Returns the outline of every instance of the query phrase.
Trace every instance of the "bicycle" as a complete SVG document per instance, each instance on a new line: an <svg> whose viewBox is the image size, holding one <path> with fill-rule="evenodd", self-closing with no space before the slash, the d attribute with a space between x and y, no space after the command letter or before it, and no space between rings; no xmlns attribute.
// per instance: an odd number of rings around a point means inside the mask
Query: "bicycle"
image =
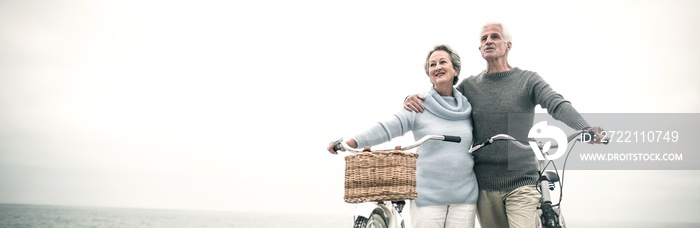
<svg viewBox="0 0 700 228"><path fill-rule="evenodd" d="M359 203L352 213L354 222L353 228L405 228L405 223L401 214L406 203L406 200L415 199L415 197L392 198L396 196L385 196L384 199L368 201ZM412 182L413 191L415 194L415 158L417 158L417 154L407 151L417 147L430 140L438 140L457 143L461 142L461 138L457 136L441 135L426 135L412 144L405 146L398 146L393 149L387 149L371 151L369 147L359 149L353 148L346 144L342 138L333 142L335 151L343 149L347 152L353 153L353 155L363 153L379 153L383 152L394 153L410 153L414 155L413 172L407 172L399 175L413 175ZM346 165L346 202L348 202L347 191L347 169ZM394 193L386 193L395 195Z"/></svg>
<svg viewBox="0 0 700 228"><path fill-rule="evenodd" d="M497 141L506 141L511 143L520 149L531 150L533 146L537 145L542 155L543 160L539 160L539 168L538 172L540 176L537 186L538 190L541 194L540 204L536 212L538 218L537 227L556 228L562 228L566 227L560 206L562 198L563 185L560 181L560 176L555 166L555 171L546 170L548 165L553 161L547 159L549 154L545 151L549 149L554 149L559 148L557 144L542 143L536 140L531 138L525 141L519 140L507 134L498 134L482 142L476 144L469 150L469 154L483 147L494 143ZM590 130L579 130L567 136L567 142L572 142L573 140L582 141L582 138L592 138L594 134L602 138L601 143L606 144L610 141L595 132ZM555 183L559 183L560 193L559 202L554 205L552 201L550 191L554 191L555 187ZM566 161L570 152L573 148L573 144L567 153L562 170L562 176L565 169Z"/></svg>

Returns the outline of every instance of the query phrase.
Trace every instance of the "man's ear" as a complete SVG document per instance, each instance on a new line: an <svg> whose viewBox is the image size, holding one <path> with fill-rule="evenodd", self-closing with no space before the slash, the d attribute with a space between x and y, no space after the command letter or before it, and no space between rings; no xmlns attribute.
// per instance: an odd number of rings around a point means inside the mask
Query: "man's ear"
<svg viewBox="0 0 700 228"><path fill-rule="evenodd" d="M512 44L509 40L507 43L507 48L509 51L512 47Z"/></svg>

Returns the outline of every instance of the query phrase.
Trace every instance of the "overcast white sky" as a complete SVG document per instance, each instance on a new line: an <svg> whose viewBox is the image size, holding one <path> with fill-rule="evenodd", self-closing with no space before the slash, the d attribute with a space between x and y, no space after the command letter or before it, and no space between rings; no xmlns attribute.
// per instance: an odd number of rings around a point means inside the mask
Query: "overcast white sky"
<svg viewBox="0 0 700 228"><path fill-rule="evenodd" d="M351 136L398 111L405 95L427 91L430 84L421 67L428 51L436 44L447 44L456 49L463 59L462 75L477 74L486 67L477 50L480 25L494 20L506 23L513 36L510 65L537 72L584 113L700 113L700 27L699 2L691 0L653 1L491 1L471 4L466 1L169 1L147 0L143 1L0 1L0 203L18 203L277 212L350 213L352 206L342 201L344 161L341 156L331 156L324 150L329 140ZM699 171L572 171L567 173L567 220L700 221Z"/></svg>

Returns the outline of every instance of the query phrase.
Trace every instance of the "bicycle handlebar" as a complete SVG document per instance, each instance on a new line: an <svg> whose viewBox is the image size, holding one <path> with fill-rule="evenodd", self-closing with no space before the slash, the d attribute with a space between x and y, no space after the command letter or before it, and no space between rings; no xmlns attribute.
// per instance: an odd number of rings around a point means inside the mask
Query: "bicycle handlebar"
<svg viewBox="0 0 700 228"><path fill-rule="evenodd" d="M543 210L540 219L543 227L563 227L559 225L559 212L555 212L552 208L553 207L549 192L546 188L553 190L553 185L550 181L549 175L543 171L546 169L545 160L543 160L546 151L540 150L543 156L538 158L540 167L540 175L544 175L547 177L545 178L540 177L538 187L542 195L540 203L540 208L537 210ZM538 146L541 150L543 147L558 148L558 144L550 145L546 144L544 145L533 138L529 138L525 141L518 140L511 136L506 134L498 134L480 143L476 143L469 151L469 154L485 146L492 144L497 141L507 141L513 144L519 148L529 150L533 147ZM610 140L606 137L603 137L594 130L579 130L567 136L567 142L571 142L581 136L580 141L583 141L582 138L593 138L594 135L600 138L602 143L607 145ZM560 184L561 189L563 189L562 180L557 179ZM558 205L561 203L561 192ZM559 176L557 172L557 177Z"/></svg>
<svg viewBox="0 0 700 228"><path fill-rule="evenodd" d="M526 141L518 140L511 136L506 134L498 134L480 143L474 144L476 145L469 149L469 154L485 146L492 144L497 141L508 141L510 142L519 148L524 149L531 149L529 142L536 142L541 148L542 143L534 139L530 138ZM568 143L569 142L575 139L579 136L585 134L591 135L595 135L601 138L601 142L606 145L608 144L610 140L606 140L607 138L603 138L601 135L594 131L590 130L579 130L567 136ZM553 149L559 146L555 144L549 147Z"/></svg>
<svg viewBox="0 0 700 228"><path fill-rule="evenodd" d="M427 135L412 144L392 149L374 150L374 152L391 151L397 150L404 151L412 149L417 147L430 140L438 140L457 143L461 142L461 137L457 136L443 135ZM351 148L342 138L335 141L333 148L336 151L340 150L341 148L347 151L356 153L365 152L370 152L369 147L363 148Z"/></svg>

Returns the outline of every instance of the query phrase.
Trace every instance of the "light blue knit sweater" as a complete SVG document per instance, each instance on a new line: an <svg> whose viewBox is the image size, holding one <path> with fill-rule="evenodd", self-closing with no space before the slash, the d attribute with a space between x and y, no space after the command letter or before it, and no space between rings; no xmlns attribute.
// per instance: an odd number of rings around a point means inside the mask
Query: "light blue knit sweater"
<svg viewBox="0 0 700 228"><path fill-rule="evenodd" d="M358 148L375 145L383 143L412 131L416 141L426 135L453 135L462 137L461 143L444 142L432 140L425 143L416 150L419 155L417 162L417 189L418 197L415 202L419 206L445 205L456 204L476 204L478 188L473 168L474 161L468 151L473 139L472 132L471 105L466 98L456 90L452 90L454 97L442 97L432 88L426 95L426 100L422 103L426 106L427 112L418 113L409 111L403 109L388 120L380 122L366 131L354 137L358 144Z"/></svg>

